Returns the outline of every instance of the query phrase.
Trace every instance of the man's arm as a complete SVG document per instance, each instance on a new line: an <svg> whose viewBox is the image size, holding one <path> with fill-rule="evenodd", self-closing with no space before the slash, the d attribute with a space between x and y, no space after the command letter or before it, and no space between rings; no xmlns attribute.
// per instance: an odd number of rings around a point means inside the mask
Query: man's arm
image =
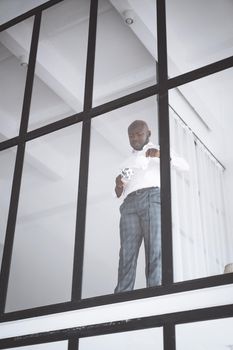
<svg viewBox="0 0 233 350"><path fill-rule="evenodd" d="M124 188L124 184L121 179L122 179L122 175L118 175L115 180L116 185L115 187L115 191L116 195L118 198L122 195Z"/></svg>
<svg viewBox="0 0 233 350"><path fill-rule="evenodd" d="M189 171L189 165L183 157L177 156L173 150L171 150L171 158L170 156L171 165L174 167L179 171L180 171L184 172ZM159 150L155 148L149 148L146 152L146 157L159 158L160 158L160 150Z"/></svg>

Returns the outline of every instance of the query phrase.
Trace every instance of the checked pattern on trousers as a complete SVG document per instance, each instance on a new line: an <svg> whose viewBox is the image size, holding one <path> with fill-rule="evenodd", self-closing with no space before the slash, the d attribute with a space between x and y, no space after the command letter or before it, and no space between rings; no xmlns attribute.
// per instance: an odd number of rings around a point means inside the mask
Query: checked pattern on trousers
<svg viewBox="0 0 233 350"><path fill-rule="evenodd" d="M151 188L145 188L129 194L120 207L121 216L120 223L120 252L118 274L118 282L115 289L115 293L132 290L134 287L136 274L137 260L140 247L144 240L145 252L145 267L146 283L147 287L157 286L161 284L161 233L160 190L157 186Z"/></svg>

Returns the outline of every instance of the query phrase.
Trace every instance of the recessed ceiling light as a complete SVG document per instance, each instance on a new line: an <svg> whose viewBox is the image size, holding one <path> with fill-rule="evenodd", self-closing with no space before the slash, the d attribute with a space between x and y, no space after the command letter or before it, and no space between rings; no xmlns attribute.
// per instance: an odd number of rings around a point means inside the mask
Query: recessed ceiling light
<svg viewBox="0 0 233 350"><path fill-rule="evenodd" d="M20 66L25 67L29 66L28 65L28 63L27 60L28 62L26 55L23 55L19 56L19 58Z"/></svg>
<svg viewBox="0 0 233 350"><path fill-rule="evenodd" d="M132 25L134 22L134 14L132 10L125 10L122 15L123 15L123 18L126 24L128 25Z"/></svg>

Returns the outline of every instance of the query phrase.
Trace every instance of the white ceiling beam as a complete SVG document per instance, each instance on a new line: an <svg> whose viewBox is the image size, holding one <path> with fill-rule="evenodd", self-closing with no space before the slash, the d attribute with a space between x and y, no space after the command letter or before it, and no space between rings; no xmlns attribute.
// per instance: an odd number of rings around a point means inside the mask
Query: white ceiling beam
<svg viewBox="0 0 233 350"><path fill-rule="evenodd" d="M39 47L37 56L36 71L36 75L46 84L65 102L73 109L79 112L82 108L83 92L83 82L78 79L73 78L78 74L66 60L66 59L57 53L55 48L47 41L39 42ZM0 40L7 49L20 59L20 56L24 56L28 59L32 28L32 21L27 20L1 33Z"/></svg>

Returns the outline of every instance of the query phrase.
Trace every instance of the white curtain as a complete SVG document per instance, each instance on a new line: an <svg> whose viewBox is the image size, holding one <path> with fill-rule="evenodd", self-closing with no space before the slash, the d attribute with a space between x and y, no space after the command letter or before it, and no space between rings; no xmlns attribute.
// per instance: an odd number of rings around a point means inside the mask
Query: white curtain
<svg viewBox="0 0 233 350"><path fill-rule="evenodd" d="M181 172L172 167L171 172L172 196L173 240L174 272L174 280L179 281L209 276L223 273L225 264L228 262L228 251L227 247L230 243L228 240L226 221L224 198L223 177L224 170L200 141L195 136L192 132L173 111L170 111L170 125L171 149L184 158L188 163L190 168L188 172Z"/></svg>

